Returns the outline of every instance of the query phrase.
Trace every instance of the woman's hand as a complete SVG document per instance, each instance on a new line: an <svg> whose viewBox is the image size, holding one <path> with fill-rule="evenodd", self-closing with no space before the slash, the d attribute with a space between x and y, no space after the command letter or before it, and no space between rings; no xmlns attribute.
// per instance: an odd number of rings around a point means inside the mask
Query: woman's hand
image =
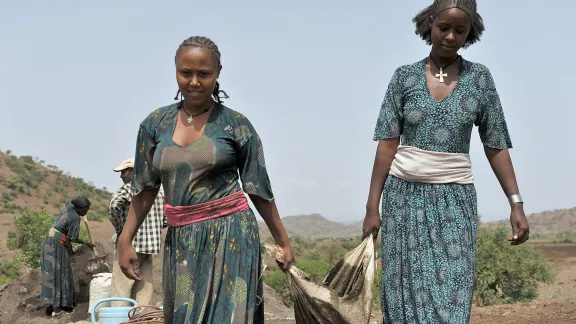
<svg viewBox="0 0 576 324"><path fill-rule="evenodd" d="M118 263L123 273L127 278L135 280L139 280L141 279L139 275L140 273L138 258L135 250L131 243L123 243L123 244L119 242L117 250L119 254L118 259Z"/></svg>
<svg viewBox="0 0 576 324"><path fill-rule="evenodd" d="M368 210L366 213L363 224L363 228L362 239L364 239L372 233L374 240L376 240L379 231L381 226L381 217L379 212L375 210Z"/></svg>
<svg viewBox="0 0 576 324"><path fill-rule="evenodd" d="M525 242L529 239L529 227L528 222L523 209L523 204L517 203L512 206L510 218L513 236L507 240L513 245L517 245L521 244Z"/></svg>
<svg viewBox="0 0 576 324"><path fill-rule="evenodd" d="M281 271L289 271L291 267L295 264L295 260L293 254L291 245L286 247L282 247L282 248L284 255L284 263L277 262L278 266L283 270Z"/></svg>

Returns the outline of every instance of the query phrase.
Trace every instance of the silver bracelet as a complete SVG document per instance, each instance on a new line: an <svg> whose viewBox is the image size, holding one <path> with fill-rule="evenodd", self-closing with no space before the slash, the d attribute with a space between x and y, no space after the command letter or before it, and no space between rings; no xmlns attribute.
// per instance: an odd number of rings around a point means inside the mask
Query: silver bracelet
<svg viewBox="0 0 576 324"><path fill-rule="evenodd" d="M523 203L523 200L520 194L515 194L508 197L508 202L509 200L510 205L517 203Z"/></svg>

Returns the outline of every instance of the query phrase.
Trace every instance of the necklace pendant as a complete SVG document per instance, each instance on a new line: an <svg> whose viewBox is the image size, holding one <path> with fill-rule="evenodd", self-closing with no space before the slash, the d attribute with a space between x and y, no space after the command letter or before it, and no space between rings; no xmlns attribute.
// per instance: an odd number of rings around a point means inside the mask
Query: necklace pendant
<svg viewBox="0 0 576 324"><path fill-rule="evenodd" d="M442 83L444 83L444 77L447 77L448 76L447 73L443 73L443 69L441 67L439 73L438 73L434 76L437 78L439 78L439 82Z"/></svg>
<svg viewBox="0 0 576 324"><path fill-rule="evenodd" d="M193 117L191 116L187 118L187 120L189 124L192 123L193 119Z"/></svg>

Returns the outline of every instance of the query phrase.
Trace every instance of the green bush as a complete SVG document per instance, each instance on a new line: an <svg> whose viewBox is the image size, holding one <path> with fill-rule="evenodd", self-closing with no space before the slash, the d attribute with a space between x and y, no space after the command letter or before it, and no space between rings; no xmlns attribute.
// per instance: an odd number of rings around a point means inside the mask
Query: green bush
<svg viewBox="0 0 576 324"><path fill-rule="evenodd" d="M554 281L554 276L542 253L532 248L524 246L511 246L507 239L509 232L508 228L500 227L498 228L480 228L478 234L476 268L476 278L477 284L475 292L476 296L476 301L479 306L488 305L530 301L538 296L538 283L550 283Z"/></svg>
<svg viewBox="0 0 576 324"><path fill-rule="evenodd" d="M296 266L300 269L307 273L311 280L319 284L322 283L321 282L328 273L331 267L329 263L324 260L309 260L299 261L297 260Z"/></svg>
<svg viewBox="0 0 576 324"><path fill-rule="evenodd" d="M576 242L576 233L572 232L564 232L556 235L555 234L555 238L554 243L565 244L572 244Z"/></svg>
<svg viewBox="0 0 576 324"><path fill-rule="evenodd" d="M88 220L101 222L102 221L103 213L99 212L89 212L87 215Z"/></svg>
<svg viewBox="0 0 576 324"><path fill-rule="evenodd" d="M0 286L10 282L18 278L19 277L19 273L20 267L19 263L15 261L9 261L8 260L0 262Z"/></svg>
<svg viewBox="0 0 576 324"><path fill-rule="evenodd" d="M48 232L53 225L56 219L55 215L50 214L45 211L31 211L25 210L21 216L15 217L14 222L16 229L14 232L9 232L9 236L8 247L12 250L16 250L15 259L28 268L38 268L40 265L40 261L42 244ZM80 233L81 239L86 240L87 236L86 230L82 225Z"/></svg>
<svg viewBox="0 0 576 324"><path fill-rule="evenodd" d="M277 292L282 295L283 294L287 291L288 287L288 283L286 274L282 271L278 269L273 270L269 275L264 276L264 280L265 284L269 286L275 290Z"/></svg>

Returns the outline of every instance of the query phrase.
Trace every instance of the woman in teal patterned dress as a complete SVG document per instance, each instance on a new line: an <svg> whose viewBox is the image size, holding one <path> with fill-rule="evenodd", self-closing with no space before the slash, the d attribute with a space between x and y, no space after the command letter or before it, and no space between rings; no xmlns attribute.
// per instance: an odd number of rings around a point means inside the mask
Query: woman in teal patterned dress
<svg viewBox="0 0 576 324"><path fill-rule="evenodd" d="M42 283L41 298L47 299L51 304L47 309L47 315L55 315L61 311L71 312L76 303L75 296L75 288L71 266L72 242L87 245L93 249L94 245L79 239L80 228L81 224L81 216L85 216L90 208L90 203L88 199L84 197L79 197L71 201L67 201L64 209L60 212L42 245L41 274Z"/></svg>
<svg viewBox="0 0 576 324"><path fill-rule="evenodd" d="M490 71L484 65L468 61L458 56L458 50L478 41L484 28L474 0L436 0L434 4L419 13L414 19L417 33L432 47L430 56L417 62L397 68L390 81L377 122L374 138L378 143L363 229L364 236L381 231L382 245L382 273L381 304L384 323L465 323L469 321L474 282L477 223L477 201L468 155L472 128L476 124L487 157L511 205L510 219L513 231L510 244L520 244L528 240L528 226L508 149L512 147L503 111ZM377 210L382 195L382 218ZM452 169L454 159L458 161L458 166Z"/></svg>
<svg viewBox="0 0 576 324"><path fill-rule="evenodd" d="M221 104L218 79L221 70L219 50L212 41L204 37L191 37L183 42L176 52L176 72L179 91L183 97L182 101L153 111L140 125L137 143L133 181L134 195L127 220L119 241L119 263L127 277L138 279L134 264L138 260L130 242L147 213L161 184L165 191L166 202L170 209L192 207L217 201L243 191L247 194L270 229L276 242L283 248L287 260L282 269L287 270L293 262L290 241L279 217L267 172L260 138L247 117ZM257 221L253 212L248 208L243 211L182 226L170 224L165 244L163 276L164 310L164 323L264 323L261 252Z"/></svg>

